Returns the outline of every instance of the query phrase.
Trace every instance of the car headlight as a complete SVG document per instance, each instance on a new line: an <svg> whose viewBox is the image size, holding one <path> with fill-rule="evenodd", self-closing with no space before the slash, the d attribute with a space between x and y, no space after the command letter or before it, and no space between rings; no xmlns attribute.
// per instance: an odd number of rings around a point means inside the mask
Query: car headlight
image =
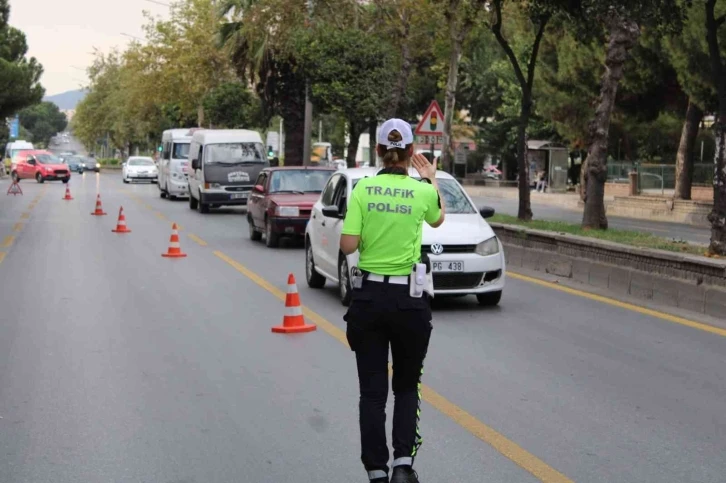
<svg viewBox="0 0 726 483"><path fill-rule="evenodd" d="M81 163L80 166L82 167L86 167L85 163Z"/></svg>
<svg viewBox="0 0 726 483"><path fill-rule="evenodd" d="M299 207L295 206L277 206L275 209L275 213L277 216L290 217L299 217Z"/></svg>
<svg viewBox="0 0 726 483"><path fill-rule="evenodd" d="M208 187L208 189L221 189L221 184L219 183L207 183Z"/></svg>
<svg viewBox="0 0 726 483"><path fill-rule="evenodd" d="M482 256L486 256L493 255L499 252L499 244L498 240L496 236L491 238L480 243L476 246L475 253Z"/></svg>

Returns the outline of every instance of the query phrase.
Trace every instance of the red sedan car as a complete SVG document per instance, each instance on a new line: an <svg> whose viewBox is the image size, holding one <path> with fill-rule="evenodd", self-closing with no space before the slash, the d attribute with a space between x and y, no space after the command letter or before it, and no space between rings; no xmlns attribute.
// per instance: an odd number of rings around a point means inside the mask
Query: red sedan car
<svg viewBox="0 0 726 483"><path fill-rule="evenodd" d="M69 167L49 151L37 150L22 151L16 158L11 167L11 175L14 181L18 181L21 179L36 179L37 183L42 183L46 181L59 180L67 184L71 175Z"/></svg>
<svg viewBox="0 0 726 483"><path fill-rule="evenodd" d="M250 237L254 241L261 240L264 232L267 247L276 247L281 236L303 237L310 217L313 204L317 201L328 180L336 169L329 167L272 167L261 170L248 201L248 218Z"/></svg>

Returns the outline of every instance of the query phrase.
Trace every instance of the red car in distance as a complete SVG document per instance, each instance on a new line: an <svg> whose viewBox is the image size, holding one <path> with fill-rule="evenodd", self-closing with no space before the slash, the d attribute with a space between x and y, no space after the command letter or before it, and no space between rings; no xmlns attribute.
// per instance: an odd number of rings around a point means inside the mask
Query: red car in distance
<svg viewBox="0 0 726 483"><path fill-rule="evenodd" d="M23 151L17 155L11 166L11 175L14 181L18 181L21 179L34 179L39 183L43 183L47 181L59 180L67 184L71 175L68 165L64 164L60 159L48 151L40 150Z"/></svg>
<svg viewBox="0 0 726 483"><path fill-rule="evenodd" d="M328 180L336 170L331 167L271 167L261 170L248 200L248 218L250 238L255 241L261 240L264 232L267 247L277 247L282 236L302 238L310 217L313 204L318 200Z"/></svg>

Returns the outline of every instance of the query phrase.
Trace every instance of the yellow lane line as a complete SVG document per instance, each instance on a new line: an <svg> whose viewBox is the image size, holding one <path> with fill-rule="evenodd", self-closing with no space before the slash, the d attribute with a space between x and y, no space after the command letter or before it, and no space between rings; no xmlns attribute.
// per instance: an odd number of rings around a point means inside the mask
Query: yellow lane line
<svg viewBox="0 0 726 483"><path fill-rule="evenodd" d="M4 252L0 252L0 262L1 264L4 259L6 255L6 253Z"/></svg>
<svg viewBox="0 0 726 483"><path fill-rule="evenodd" d="M475 436L491 446L503 455L544 483L574 483L573 481L518 445L444 397L426 385L422 385L422 399L427 402ZM227 263L233 268L282 301L287 297L284 292L238 262L219 251L213 251L214 255ZM349 347L346 336L344 331L307 307L303 306L303 313L308 319L345 346Z"/></svg>
<svg viewBox="0 0 726 483"><path fill-rule="evenodd" d="M145 203L143 204L144 208L151 210L153 210L153 207L150 205Z"/></svg>
<svg viewBox="0 0 726 483"><path fill-rule="evenodd" d="M166 218L164 214L160 212L156 212L155 214L157 218L161 219L162 220L166 220Z"/></svg>
<svg viewBox="0 0 726 483"><path fill-rule="evenodd" d="M19 232L17 231L21 231L23 227L23 223L21 222L19 222L14 225L14 231Z"/></svg>
<svg viewBox="0 0 726 483"><path fill-rule="evenodd" d="M190 233L188 236L190 239L194 241L201 246L206 246L208 245L206 241L203 240L195 235Z"/></svg>
<svg viewBox="0 0 726 483"><path fill-rule="evenodd" d="M30 217L30 213L29 212L25 212L21 214L21 219L28 219Z"/></svg>
<svg viewBox="0 0 726 483"><path fill-rule="evenodd" d="M4 248L8 248L9 247L13 244L15 238L13 235L9 235L7 236L6 236L1 246Z"/></svg>
<svg viewBox="0 0 726 483"><path fill-rule="evenodd" d="M592 300L657 318L674 323L726 337L726 329L716 327L677 316L654 310L642 307L629 303L590 293L524 275L507 271L507 276L516 279L574 295Z"/></svg>

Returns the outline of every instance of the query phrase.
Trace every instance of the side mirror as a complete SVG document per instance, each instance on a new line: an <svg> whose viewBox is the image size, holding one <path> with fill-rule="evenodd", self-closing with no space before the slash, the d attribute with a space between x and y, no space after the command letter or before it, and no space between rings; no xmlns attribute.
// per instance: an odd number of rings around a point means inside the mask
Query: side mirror
<svg viewBox="0 0 726 483"><path fill-rule="evenodd" d="M324 206L322 210L323 216L333 218L340 218L340 214L339 209L337 206L331 205L329 206Z"/></svg>
<svg viewBox="0 0 726 483"><path fill-rule="evenodd" d="M490 207L482 207L479 211L479 212L482 217L482 218L487 219L493 217L495 214L495 209Z"/></svg>
<svg viewBox="0 0 726 483"><path fill-rule="evenodd" d="M36 165L36 163L35 159L31 157L27 159L27 164L32 165Z"/></svg>
<svg viewBox="0 0 726 483"><path fill-rule="evenodd" d="M254 191L257 193L264 193L264 188L263 186L258 184L253 187L253 191Z"/></svg>
<svg viewBox="0 0 726 483"><path fill-rule="evenodd" d="M191 166L193 170L201 169L200 168L200 164L198 159L193 159L191 163Z"/></svg>

